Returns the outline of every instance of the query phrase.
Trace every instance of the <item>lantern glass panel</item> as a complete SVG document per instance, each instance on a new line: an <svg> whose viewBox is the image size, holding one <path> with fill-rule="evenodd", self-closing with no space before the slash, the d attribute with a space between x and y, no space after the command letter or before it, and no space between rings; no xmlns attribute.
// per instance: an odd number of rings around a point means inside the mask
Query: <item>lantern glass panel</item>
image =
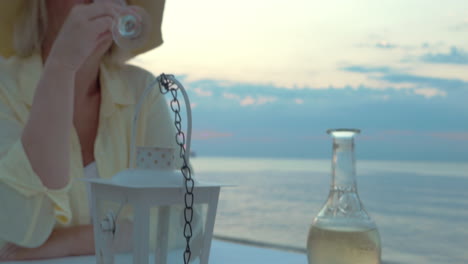
<svg viewBox="0 0 468 264"><path fill-rule="evenodd" d="M97 245L97 250L96 254L98 258L102 259L102 263L110 263L109 259L115 259L115 263L131 263L132 259L133 243L134 224L133 223L133 207L129 204L107 200L100 200L97 204L97 210L93 212L98 216L94 219L95 231L100 238L96 240Z"/></svg>
<svg viewBox="0 0 468 264"><path fill-rule="evenodd" d="M137 255L142 257L146 256L148 263L154 264L178 263L182 261L186 245L184 234L185 218L184 214L185 206L181 204L145 206L122 202L116 197L102 197L97 202L97 209L99 230L101 237L101 245L97 245L100 249L96 256L103 258L113 255L114 263L145 263L146 260L137 260ZM200 263L201 255L208 239L211 240L211 234L206 234L208 207L208 203L195 203L194 208L192 226L192 236L190 244L192 253L190 263ZM113 234L111 225L108 231L103 230L103 222L113 219L115 224L114 232Z"/></svg>
<svg viewBox="0 0 468 264"><path fill-rule="evenodd" d="M150 226L149 239L150 251L155 258L160 258L160 262L156 262L152 258L149 263L157 263L165 264L164 259L163 252L167 252L167 263L182 263L182 257L186 247L186 241L184 234L185 219L184 214L185 207L182 205L173 205L169 206L157 206L150 208ZM194 209L192 225L192 236L190 244L192 255L190 263L199 263L199 259L202 252L206 234L205 234L208 204L195 204Z"/></svg>

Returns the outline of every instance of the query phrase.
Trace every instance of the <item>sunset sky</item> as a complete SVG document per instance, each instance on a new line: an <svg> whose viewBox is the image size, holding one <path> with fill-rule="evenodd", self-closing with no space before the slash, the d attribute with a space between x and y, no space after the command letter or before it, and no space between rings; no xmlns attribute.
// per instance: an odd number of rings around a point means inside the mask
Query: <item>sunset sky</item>
<svg viewBox="0 0 468 264"><path fill-rule="evenodd" d="M207 0L195 1L167 0L163 29L165 43L161 47L134 60L135 63L157 74L161 72L173 73L180 77L189 90L194 108L195 132L195 149L202 155L217 155L328 158L329 142L324 132L328 127L358 127L364 129L360 140L362 157L368 159L435 160L468 161L468 0L353 0L320 1L310 0L241 0L233 1Z"/></svg>

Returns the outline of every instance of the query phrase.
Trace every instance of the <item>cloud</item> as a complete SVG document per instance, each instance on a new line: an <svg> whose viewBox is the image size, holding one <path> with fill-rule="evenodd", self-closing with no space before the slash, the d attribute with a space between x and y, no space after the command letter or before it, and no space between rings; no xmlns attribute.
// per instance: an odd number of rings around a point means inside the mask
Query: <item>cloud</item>
<svg viewBox="0 0 468 264"><path fill-rule="evenodd" d="M246 97L240 101L240 105L242 106L246 106L255 104L255 99L254 99L250 96L248 96Z"/></svg>
<svg viewBox="0 0 468 264"><path fill-rule="evenodd" d="M444 42L437 42L435 43L425 42L421 44L420 48L425 49L437 49L441 48L445 46Z"/></svg>
<svg viewBox="0 0 468 264"><path fill-rule="evenodd" d="M468 64L468 53L467 53L463 50L456 47L452 46L449 52L447 53L429 53L424 55L420 57L421 61L428 63L443 64Z"/></svg>
<svg viewBox="0 0 468 264"><path fill-rule="evenodd" d="M451 30L458 31L468 31L468 19L465 19L465 20L452 27Z"/></svg>
<svg viewBox="0 0 468 264"><path fill-rule="evenodd" d="M239 136L239 131L250 131L265 132L264 130L284 131L290 129L295 132L298 125L306 120L312 128L324 130L327 128L349 126L369 129L414 130L426 129L436 131L442 128L449 130L459 130L468 129L468 105L466 101L468 94L468 89L453 89L459 87L468 87L468 83L456 80L445 80L421 76L397 74L394 69L390 69L391 74L374 74L374 78L387 78L392 80L385 89L367 86L349 86L333 87L326 89L293 89L279 88L269 85L265 85L242 83L233 83L229 86L220 87L217 80L204 80L202 85L197 81L187 86L202 87L207 90L213 91L213 97L196 97L197 106L193 115L197 118L196 122L200 128L208 128L218 131L230 131ZM409 88L397 89L394 83L411 81ZM278 126L278 119L284 120L284 125ZM192 88L188 96L196 95ZM235 100L224 98L226 93L228 98L240 98ZM258 101L266 103L258 106ZM272 119L272 111L276 111L274 117ZM251 113L254 108L256 113Z"/></svg>
<svg viewBox="0 0 468 264"><path fill-rule="evenodd" d="M361 73L380 73L385 74L383 73L388 73L392 72L392 69L389 67L377 67L369 66L355 65L351 65L353 66L347 66L340 69L348 72Z"/></svg>
<svg viewBox="0 0 468 264"><path fill-rule="evenodd" d="M278 98L273 96L260 96L256 98L256 99L250 96L247 96L239 102L241 106L258 105L262 105L275 102L279 99Z"/></svg>
<svg viewBox="0 0 468 264"><path fill-rule="evenodd" d="M468 131L468 82L454 79L444 79L409 74L400 68L394 68L387 65L349 65L347 69L360 75L379 81L384 79L385 89L366 85L356 86L347 85L322 89L290 89L267 84L236 82L226 83L222 81L206 79L187 82L187 87L200 87L213 93L212 97L199 97L192 88L187 91L198 105L194 110L194 131L198 131L193 147L199 156L208 155L233 155L297 157L327 157L329 149L329 138L323 133L326 129L336 127L357 127L363 130L359 146L360 156L364 159L373 159L468 160L468 141L463 134L456 134ZM407 89L398 89L400 82L408 83ZM317 136L305 144L304 137ZM266 102L262 106L257 103ZM252 136L257 138L248 140Z"/></svg>
<svg viewBox="0 0 468 264"><path fill-rule="evenodd" d="M240 100L241 97L239 95L231 93L223 93L223 97L226 99L239 100Z"/></svg>
<svg viewBox="0 0 468 264"><path fill-rule="evenodd" d="M399 47L396 44L388 42L389 41L382 40L378 42L375 45L376 48L387 49L393 49Z"/></svg>
<svg viewBox="0 0 468 264"><path fill-rule="evenodd" d="M392 42L385 39L384 36L378 35L374 35L374 34L369 36L369 40L358 44L356 46L360 48L374 48L390 50L398 48L406 48L400 46L395 43Z"/></svg>
<svg viewBox="0 0 468 264"><path fill-rule="evenodd" d="M213 92L211 91L204 90L200 88L195 88L194 91L198 96L207 97L212 96L213 94Z"/></svg>
<svg viewBox="0 0 468 264"><path fill-rule="evenodd" d="M245 96L242 100L240 95L232 93L228 93L227 92L223 93L223 98L230 100L234 100L239 101L241 106L256 105L264 105L264 104L276 102L279 98L272 96L258 96L257 98L253 98L251 95Z"/></svg>
<svg viewBox="0 0 468 264"><path fill-rule="evenodd" d="M278 98L271 96L266 97L260 96L259 98L258 96L257 102L256 100L257 105L262 105L264 104L276 102L278 99Z"/></svg>
<svg viewBox="0 0 468 264"><path fill-rule="evenodd" d="M378 79L386 81L392 83L411 83L415 85L415 88L424 88L429 87L434 88L438 88L443 90L452 89L468 88L468 83L462 80L456 79L451 79L431 77L422 76L409 74L403 74L395 73L393 74L386 74L382 76L378 77Z"/></svg>
<svg viewBox="0 0 468 264"><path fill-rule="evenodd" d="M416 124L421 124L418 122L414 123L414 119L404 115L415 116L422 112L430 113L439 116L451 109L466 109L467 105L465 101L468 94L468 82L455 79L446 79L414 75L402 73L399 69L377 65L373 67L358 65L348 65L347 69L363 75L375 83L382 82L384 86L375 87L366 85L330 87L323 89L306 88L296 89L291 89L276 87L272 85L234 82L224 86L219 86L219 80L200 80L189 82L188 86L199 87L214 92L212 97L195 97L197 105L196 112L218 117L220 121L224 120L223 111L236 113L235 117L228 115L230 120L242 116L252 116L252 108L259 114L264 111L270 112L276 109L281 109L285 116L288 112L305 111L315 114L329 111L330 107L337 106L342 109L354 109L361 112L357 115L366 117L380 111L385 115L398 116L397 120L401 119ZM350 111L341 112L330 120L335 120L347 115ZM367 105L373 109L377 108L382 110L371 111L360 108ZM193 89L189 89L189 96L197 96ZM196 122L203 122L205 127L212 127L203 119ZM423 120L429 115L423 114L419 119ZM342 119L346 123L347 119Z"/></svg>
<svg viewBox="0 0 468 264"><path fill-rule="evenodd" d="M387 82L391 84L412 84L407 88L417 89L421 90L417 94L426 96L434 92L435 88L439 91L435 94L446 96L448 89L468 89L468 82L458 79L441 78L424 76L409 74L403 72L399 70L388 67L363 66L361 65L353 65L347 67L341 68L342 70L355 73L368 74L372 74L369 78Z"/></svg>
<svg viewBox="0 0 468 264"><path fill-rule="evenodd" d="M447 96L447 93L438 89L432 88L423 88L414 90L414 91L415 94L424 96L426 98L430 99L430 98L438 96L445 97Z"/></svg>
<svg viewBox="0 0 468 264"><path fill-rule="evenodd" d="M304 104L304 100L299 98L295 98L297 99L294 99L294 102L299 105L300 105Z"/></svg>

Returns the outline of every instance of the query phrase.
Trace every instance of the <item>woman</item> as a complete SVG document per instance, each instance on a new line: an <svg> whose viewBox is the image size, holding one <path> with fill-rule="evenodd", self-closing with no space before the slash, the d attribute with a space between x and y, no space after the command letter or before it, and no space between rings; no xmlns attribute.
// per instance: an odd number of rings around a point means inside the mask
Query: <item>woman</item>
<svg viewBox="0 0 468 264"><path fill-rule="evenodd" d="M86 185L73 179L85 177L85 168L88 176L111 177L116 173L128 167L131 122L135 102L142 91L154 77L138 68L124 65L117 62L158 46L162 43L160 27L155 26L148 45L128 57L113 44L111 26L123 7L110 1L74 0L17 0L0 2L0 81L0 260L38 259L90 254L94 254L93 234L91 225ZM166 102L158 90L150 97L152 104L143 110L139 127L138 144L175 148L174 133ZM161 23L164 0L130 1L130 4L141 4L150 14L154 24Z"/></svg>

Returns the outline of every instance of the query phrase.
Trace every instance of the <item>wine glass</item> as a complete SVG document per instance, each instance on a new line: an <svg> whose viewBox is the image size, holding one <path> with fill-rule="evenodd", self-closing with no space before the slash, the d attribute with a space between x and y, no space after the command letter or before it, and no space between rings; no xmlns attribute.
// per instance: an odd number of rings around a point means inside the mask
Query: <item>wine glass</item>
<svg viewBox="0 0 468 264"><path fill-rule="evenodd" d="M133 51L138 49L145 45L150 36L151 28L151 22L150 15L142 8L138 6L128 6L125 0L95 0L95 2L113 2L122 6L125 7L123 12L119 13L118 19L114 21L112 28L113 41L121 48L128 51Z"/></svg>

